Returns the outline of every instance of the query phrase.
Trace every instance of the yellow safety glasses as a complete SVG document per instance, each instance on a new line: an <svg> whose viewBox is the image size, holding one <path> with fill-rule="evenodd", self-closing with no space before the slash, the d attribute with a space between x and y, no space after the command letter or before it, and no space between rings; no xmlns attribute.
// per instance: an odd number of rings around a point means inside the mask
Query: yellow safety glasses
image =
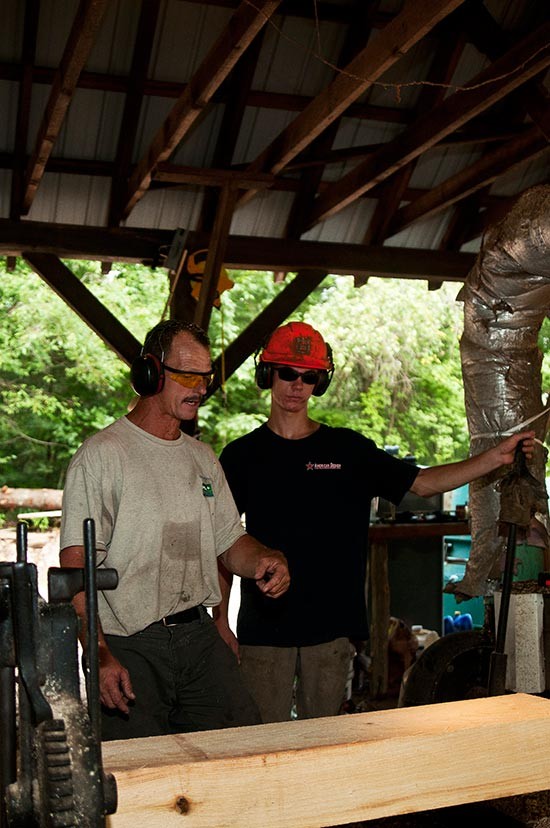
<svg viewBox="0 0 550 828"><path fill-rule="evenodd" d="M203 372L184 371L170 367L165 363L161 363L170 378L182 386L188 388L198 388L203 382L208 389L214 380L214 371Z"/></svg>

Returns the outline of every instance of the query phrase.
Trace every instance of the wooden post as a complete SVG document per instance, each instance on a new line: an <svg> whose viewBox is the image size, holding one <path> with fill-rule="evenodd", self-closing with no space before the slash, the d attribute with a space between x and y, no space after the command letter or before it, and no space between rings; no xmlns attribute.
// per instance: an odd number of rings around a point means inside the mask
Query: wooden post
<svg viewBox="0 0 550 828"><path fill-rule="evenodd" d="M370 671L370 689L369 694L372 699L382 698L386 695L388 687L388 633L390 613L390 594L388 576L388 547L387 542L372 542L370 546L369 577L370 649L371 660Z"/></svg>

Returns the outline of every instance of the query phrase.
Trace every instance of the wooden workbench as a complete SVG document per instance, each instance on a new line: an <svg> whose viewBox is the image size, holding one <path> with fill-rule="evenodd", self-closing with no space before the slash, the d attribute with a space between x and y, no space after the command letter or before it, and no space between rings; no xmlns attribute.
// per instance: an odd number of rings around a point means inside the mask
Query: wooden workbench
<svg viewBox="0 0 550 828"><path fill-rule="evenodd" d="M416 523L381 523L371 525L369 532L370 545L367 586L370 622L370 652L371 660L370 695L372 699L382 698L386 695L388 687L388 672L387 651L390 610L390 585L388 575L388 555L392 542L407 540L411 541L441 539L441 556L443 555L442 542L443 537L449 535L466 535L471 533L468 521L446 522L437 522L425 521Z"/></svg>

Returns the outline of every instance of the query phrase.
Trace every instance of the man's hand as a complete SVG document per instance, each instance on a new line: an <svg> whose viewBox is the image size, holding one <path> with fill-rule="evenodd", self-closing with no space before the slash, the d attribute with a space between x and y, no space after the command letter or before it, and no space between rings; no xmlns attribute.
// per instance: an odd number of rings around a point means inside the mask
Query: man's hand
<svg viewBox="0 0 550 828"><path fill-rule="evenodd" d="M240 664L239 642L237 638L225 620L218 616L217 618L214 613L214 622L220 636L231 650Z"/></svg>
<svg viewBox="0 0 550 828"><path fill-rule="evenodd" d="M128 670L122 666L104 644L99 651L99 678L101 703L109 709L117 709L128 715L129 711L128 702L135 699Z"/></svg>
<svg viewBox="0 0 550 828"><path fill-rule="evenodd" d="M220 556L223 563L229 572L245 578L254 579L260 589L267 597L278 598L287 591L290 583L290 576L286 558L282 552L268 548L253 537L245 533L228 549Z"/></svg>
<svg viewBox="0 0 550 828"><path fill-rule="evenodd" d="M535 443L534 439L535 435L535 431L527 431L512 435L504 440L493 449L499 455L501 464L511 464L514 460L516 448L521 441L522 443L521 448L529 461L533 456Z"/></svg>
<svg viewBox="0 0 550 828"><path fill-rule="evenodd" d="M271 550L267 554L258 561L256 569L255 578L258 587L267 597L278 598L287 591L290 584L290 578L287 561L285 557L282 553Z"/></svg>

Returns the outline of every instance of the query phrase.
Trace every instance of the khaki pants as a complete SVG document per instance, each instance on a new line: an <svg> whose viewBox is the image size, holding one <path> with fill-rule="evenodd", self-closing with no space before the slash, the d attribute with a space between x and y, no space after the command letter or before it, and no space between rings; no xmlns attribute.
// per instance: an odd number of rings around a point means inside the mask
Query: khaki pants
<svg viewBox="0 0 550 828"><path fill-rule="evenodd" d="M339 638L330 642L312 646L290 648L242 645L240 649L241 661L241 672L244 683L260 710L263 723L285 721L290 720L293 703L295 698L297 717L303 719L337 715L343 704L353 650L347 638Z"/></svg>

